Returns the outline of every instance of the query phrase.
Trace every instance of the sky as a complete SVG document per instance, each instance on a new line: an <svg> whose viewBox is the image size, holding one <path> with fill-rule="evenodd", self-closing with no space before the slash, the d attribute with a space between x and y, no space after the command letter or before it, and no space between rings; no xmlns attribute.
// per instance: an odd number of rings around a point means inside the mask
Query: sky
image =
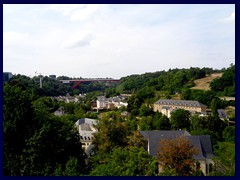
<svg viewBox="0 0 240 180"><path fill-rule="evenodd" d="M134 74L143 74L147 72L153 72L177 68L204 67L209 67L215 69L220 69L229 67L231 63L235 64L235 4L229 4L114 4L15 4L3 4L3 72L11 72L14 74L20 74L32 77L40 74L45 76L52 75L73 77L94 78L114 78L116 79Z"/></svg>

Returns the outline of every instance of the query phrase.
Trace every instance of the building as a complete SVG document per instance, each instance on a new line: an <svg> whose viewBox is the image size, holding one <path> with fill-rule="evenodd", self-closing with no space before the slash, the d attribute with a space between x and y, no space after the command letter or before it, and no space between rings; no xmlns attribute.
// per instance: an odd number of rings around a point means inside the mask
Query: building
<svg viewBox="0 0 240 180"><path fill-rule="evenodd" d="M55 79L56 79L56 75L49 75L50 78Z"/></svg>
<svg viewBox="0 0 240 180"><path fill-rule="evenodd" d="M104 96L98 96L97 99L96 103L97 105L97 109L110 109L119 108L123 106L127 107L126 106L129 104L125 101L127 101L127 98L123 96L119 95L121 96L111 97L112 98L107 98Z"/></svg>
<svg viewBox="0 0 240 180"><path fill-rule="evenodd" d="M88 148L92 143L93 139L93 134L98 131L97 130L97 129L93 126L97 124L97 120L95 119L85 118L84 118L77 120L78 121L74 124L77 126L78 131L80 135L82 146L84 150L87 150Z"/></svg>
<svg viewBox="0 0 240 180"><path fill-rule="evenodd" d="M61 116L65 115L64 109L61 107L57 109L54 113L55 116Z"/></svg>
<svg viewBox="0 0 240 180"><path fill-rule="evenodd" d="M11 79L13 75L11 72L3 72L3 82L7 81Z"/></svg>
<svg viewBox="0 0 240 180"><path fill-rule="evenodd" d="M217 109L218 115L221 120L229 120L228 117L228 116L225 110L223 109Z"/></svg>
<svg viewBox="0 0 240 180"><path fill-rule="evenodd" d="M207 106L197 101L185 100L173 100L165 99L161 99L157 101L154 104L153 110L156 112L160 112L165 115L169 118L171 116L171 112L172 112L177 109L182 109L190 111L192 113L206 114L206 108Z"/></svg>
<svg viewBox="0 0 240 180"><path fill-rule="evenodd" d="M140 133L143 137L143 138L147 140L147 146L146 148L149 154L155 157L157 157L157 153L159 146L159 144L160 140L167 139L173 139L182 136L186 137L192 144L194 146L198 148L199 150L199 154L193 157L193 158L199 162L201 171L202 171L204 175L208 175L211 170L211 166L213 165L213 159L212 161L213 155L213 150L211 140L209 135L193 136L192 136L186 131L178 131L175 130L171 131L140 131ZM158 168L161 169L161 167Z"/></svg>

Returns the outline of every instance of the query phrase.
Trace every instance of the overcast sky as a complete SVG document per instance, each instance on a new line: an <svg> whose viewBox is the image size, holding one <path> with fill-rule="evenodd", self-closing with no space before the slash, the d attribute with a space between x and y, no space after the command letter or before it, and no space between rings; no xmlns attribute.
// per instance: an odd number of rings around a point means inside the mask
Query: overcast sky
<svg viewBox="0 0 240 180"><path fill-rule="evenodd" d="M103 4L99 5L89 4L65 5L49 4L47 5L3 4L3 71L30 76L34 76L36 71L44 75L54 74L58 76L64 75L70 77L103 78L107 77L118 78L134 74L142 74L146 72L152 72L176 68L205 67L211 67L215 69L227 68L231 63L235 64L235 5L227 4L214 4L198 5L178 4L180 5L166 4L117 5Z"/></svg>

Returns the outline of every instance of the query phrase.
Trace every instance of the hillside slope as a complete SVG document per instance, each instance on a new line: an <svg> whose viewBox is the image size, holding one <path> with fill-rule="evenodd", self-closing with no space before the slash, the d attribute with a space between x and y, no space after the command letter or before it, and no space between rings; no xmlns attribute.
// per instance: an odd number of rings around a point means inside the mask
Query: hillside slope
<svg viewBox="0 0 240 180"><path fill-rule="evenodd" d="M214 73L206 77L199 79L198 79L194 81L195 85L195 86L190 89L194 89L205 90L210 90L210 82L214 79L222 76L223 73Z"/></svg>

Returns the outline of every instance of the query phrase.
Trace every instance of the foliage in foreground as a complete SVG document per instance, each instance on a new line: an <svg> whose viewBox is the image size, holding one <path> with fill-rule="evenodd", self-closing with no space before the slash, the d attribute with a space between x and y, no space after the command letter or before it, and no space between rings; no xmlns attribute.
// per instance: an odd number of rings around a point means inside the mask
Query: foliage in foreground
<svg viewBox="0 0 240 180"><path fill-rule="evenodd" d="M121 147L117 147L119 148L114 148L108 155L102 164L98 165L89 175L100 176L150 176L155 175L157 168L156 164L156 160L148 154L148 152L142 148L134 147L127 147L123 148Z"/></svg>

